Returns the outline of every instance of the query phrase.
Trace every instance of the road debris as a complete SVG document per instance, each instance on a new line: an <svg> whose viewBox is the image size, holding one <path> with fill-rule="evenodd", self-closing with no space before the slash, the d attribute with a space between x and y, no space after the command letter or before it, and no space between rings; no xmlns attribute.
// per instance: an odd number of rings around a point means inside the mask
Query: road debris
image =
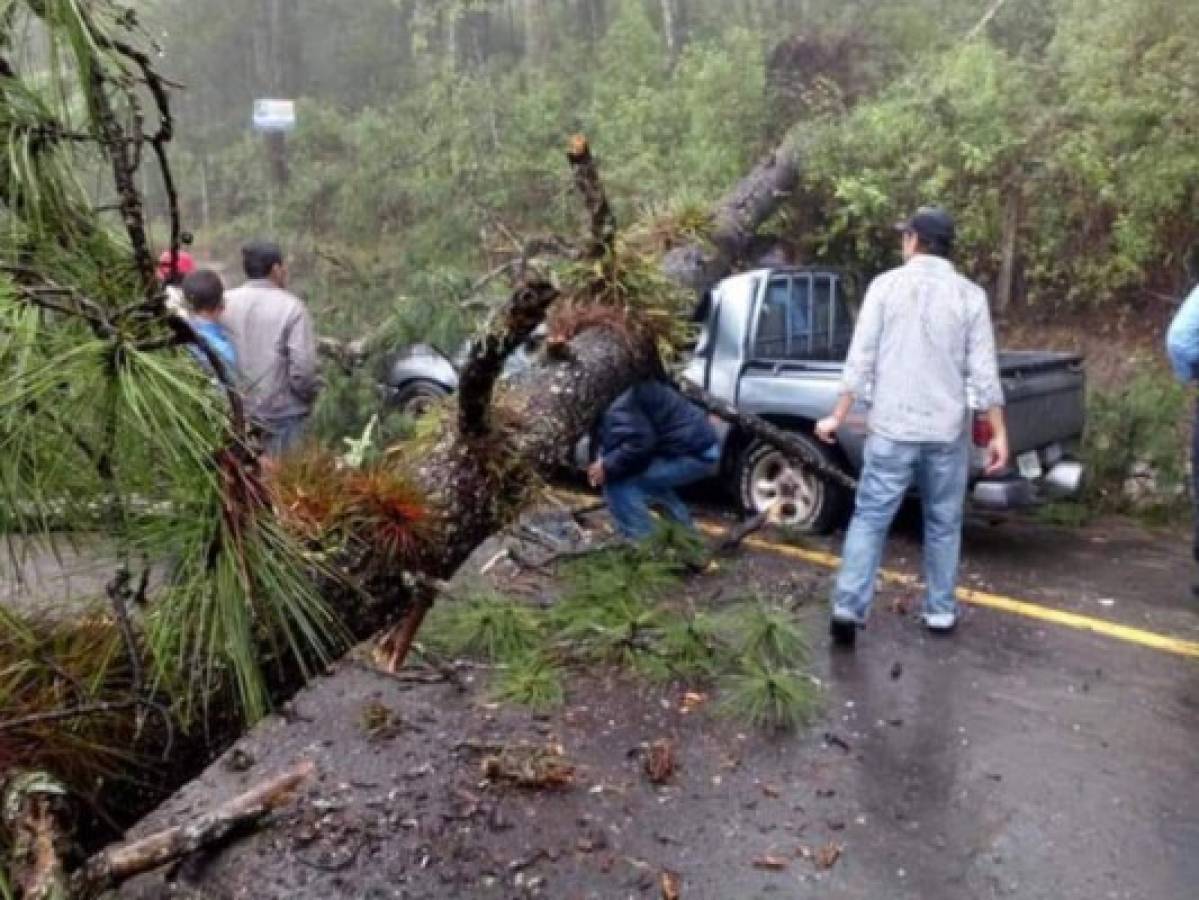
<svg viewBox="0 0 1199 900"><path fill-rule="evenodd" d="M658 785L664 784L672 778L677 767L673 742L665 738L654 741L648 748L643 758L643 768L646 775L651 782Z"/></svg>
<svg viewBox="0 0 1199 900"><path fill-rule="evenodd" d="M705 704L708 698L707 694L700 692L688 691L683 696L680 708L681 714L689 714Z"/></svg>
<svg viewBox="0 0 1199 900"><path fill-rule="evenodd" d="M906 595L897 595L892 597L889 604L889 608L892 613L897 615L906 616L910 613L913 606L913 602L912 598Z"/></svg>
<svg viewBox="0 0 1199 900"><path fill-rule="evenodd" d="M670 870L665 870L661 873L660 880L661 894L662 900L681 900L682 892L682 878L678 873Z"/></svg>
<svg viewBox="0 0 1199 900"><path fill-rule="evenodd" d="M894 663L891 669L890 676L892 680L897 680L903 675L903 667L902 662L897 660Z"/></svg>
<svg viewBox="0 0 1199 900"><path fill-rule="evenodd" d="M229 771L237 773L243 773L249 771L254 765L256 761L254 756L249 752L239 747L235 747L227 756L225 760L225 766Z"/></svg>
<svg viewBox="0 0 1199 900"><path fill-rule="evenodd" d="M390 740L400 733L403 727L403 723L399 715L393 710L375 699L366 703L362 708L360 718L360 724L369 741L377 742Z"/></svg>
<svg viewBox="0 0 1199 900"><path fill-rule="evenodd" d="M817 849L813 855L813 861L818 868L822 870L827 870L832 868L840 858L843 852L842 845L830 842Z"/></svg>
<svg viewBox="0 0 1199 900"><path fill-rule="evenodd" d="M790 862L785 857L767 854L755 858L752 863L754 867L762 870L773 871L780 871L789 867Z"/></svg>
<svg viewBox="0 0 1199 900"><path fill-rule="evenodd" d="M545 859L549 859L549 852L543 848L538 848L525 857L516 859L510 862L507 867L509 872L520 872L532 866Z"/></svg>
<svg viewBox="0 0 1199 900"><path fill-rule="evenodd" d="M835 747L840 749L846 753L850 753L852 748L847 740L831 731L826 731L824 735L825 744L831 747Z"/></svg>
<svg viewBox="0 0 1199 900"><path fill-rule="evenodd" d="M574 784L575 766L565 758L564 748L559 744L536 746L522 744L504 748L497 754L485 756L481 763L481 770L484 778L493 782L505 782L532 789L564 789Z"/></svg>

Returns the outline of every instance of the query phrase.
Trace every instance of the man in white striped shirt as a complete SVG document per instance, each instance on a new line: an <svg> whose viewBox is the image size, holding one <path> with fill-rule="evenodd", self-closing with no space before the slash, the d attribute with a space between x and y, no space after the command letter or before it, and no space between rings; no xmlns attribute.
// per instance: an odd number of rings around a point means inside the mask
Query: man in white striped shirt
<svg viewBox="0 0 1199 900"><path fill-rule="evenodd" d="M993 331L985 291L957 273L950 260L955 236L955 222L945 210L927 206L899 225L905 264L876 278L866 294L845 366L840 397L833 413L816 425L817 436L831 443L858 398L869 407L869 433L853 518L844 546L842 566L834 592L830 630L835 643L851 647L869 612L887 533L906 493L915 484L921 496L924 520L925 625L934 632L950 632L957 623L955 593L969 461L968 426L971 405L988 413L994 436L988 449L987 474L998 474L1009 466L1009 450Z"/></svg>

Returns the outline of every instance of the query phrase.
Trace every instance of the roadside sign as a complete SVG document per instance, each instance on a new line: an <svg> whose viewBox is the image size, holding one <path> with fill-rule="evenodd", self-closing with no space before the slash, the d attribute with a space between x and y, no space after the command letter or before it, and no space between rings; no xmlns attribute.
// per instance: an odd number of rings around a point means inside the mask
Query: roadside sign
<svg viewBox="0 0 1199 900"><path fill-rule="evenodd" d="M296 122L296 105L294 100L264 99L254 100L252 121L254 129L263 132L282 132L294 129Z"/></svg>

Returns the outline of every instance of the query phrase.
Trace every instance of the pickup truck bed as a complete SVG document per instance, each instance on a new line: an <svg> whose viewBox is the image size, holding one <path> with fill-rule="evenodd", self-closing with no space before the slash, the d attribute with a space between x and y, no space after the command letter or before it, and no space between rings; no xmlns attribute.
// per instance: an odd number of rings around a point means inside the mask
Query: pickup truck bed
<svg viewBox="0 0 1199 900"><path fill-rule="evenodd" d="M1039 351L1002 351L998 360L1006 398L1009 435L1014 454L1034 450L1057 441L1072 441L1081 436L1085 425L1085 380L1082 357L1074 354Z"/></svg>

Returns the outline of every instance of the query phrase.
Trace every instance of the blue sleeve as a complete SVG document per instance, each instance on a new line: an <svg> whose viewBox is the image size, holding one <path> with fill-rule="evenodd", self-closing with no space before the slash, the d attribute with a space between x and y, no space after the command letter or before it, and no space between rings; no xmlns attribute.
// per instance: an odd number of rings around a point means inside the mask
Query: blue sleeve
<svg viewBox="0 0 1199 900"><path fill-rule="evenodd" d="M606 437L605 444L611 448L601 457L606 479L619 480L643 468L652 456L656 439L652 424L642 411L634 397L627 402L619 403L605 413L604 431Z"/></svg>
<svg viewBox="0 0 1199 900"><path fill-rule="evenodd" d="M1176 377L1184 383L1189 383L1199 378L1199 287L1197 287L1186 300L1172 322L1167 333L1167 351Z"/></svg>
<svg viewBox="0 0 1199 900"><path fill-rule="evenodd" d="M218 341L213 342L213 348L222 359L226 366L229 375L234 378L237 374L237 361L236 350L234 345L227 335L222 335Z"/></svg>

